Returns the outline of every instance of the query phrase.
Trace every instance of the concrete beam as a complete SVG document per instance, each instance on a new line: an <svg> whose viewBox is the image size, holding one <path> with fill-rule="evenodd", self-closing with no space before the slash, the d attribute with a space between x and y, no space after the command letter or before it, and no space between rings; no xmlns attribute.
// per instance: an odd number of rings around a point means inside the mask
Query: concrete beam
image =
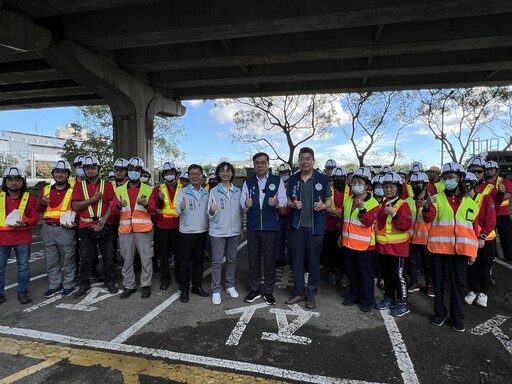
<svg viewBox="0 0 512 384"><path fill-rule="evenodd" d="M0 8L0 45L11 49L15 52L23 52L39 50L46 48L52 42L52 34L47 30L35 24L26 18L8 10Z"/></svg>
<svg viewBox="0 0 512 384"><path fill-rule="evenodd" d="M114 141L114 155L126 157L138 156L144 159L148 167L153 167L153 135L152 130L155 113L165 114L169 116L182 116L186 110L179 101L161 94L142 80L136 78L131 74L118 68L115 64L91 51L70 41L63 41L59 43L55 42L43 51L44 57L51 65L77 82L88 87L101 96L110 107L113 115L114 129L113 137ZM149 107L153 99L161 100L156 105Z"/></svg>

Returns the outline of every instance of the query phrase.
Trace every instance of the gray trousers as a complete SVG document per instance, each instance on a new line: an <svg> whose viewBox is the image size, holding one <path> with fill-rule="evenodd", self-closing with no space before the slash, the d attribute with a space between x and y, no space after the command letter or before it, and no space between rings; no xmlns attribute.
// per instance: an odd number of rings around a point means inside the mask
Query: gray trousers
<svg viewBox="0 0 512 384"><path fill-rule="evenodd" d="M211 286L212 293L219 293L222 291L221 286L221 280L223 259L224 255L226 256L225 279L225 289L234 287L237 252L238 242L239 244L240 235L236 235L231 237L218 237L210 236L212 248Z"/></svg>
<svg viewBox="0 0 512 384"><path fill-rule="evenodd" d="M149 232L133 232L125 234L119 234L119 245L121 256L123 257L124 261L122 270L123 282L124 287L128 289L136 289L136 278L134 270L134 264L135 250L137 250L141 260L141 270L140 283L141 287L146 287L151 286L153 271L153 265L152 260L154 252L153 241L153 229Z"/></svg>
<svg viewBox="0 0 512 384"><path fill-rule="evenodd" d="M261 268L261 261L263 258L264 272L264 278L263 293L272 295L276 279L276 252L278 231L257 231L249 230L247 233L250 283L250 291L260 292Z"/></svg>
<svg viewBox="0 0 512 384"><path fill-rule="evenodd" d="M42 227L41 232L43 243L44 254L47 266L47 274L49 281L49 289L56 289L62 285L67 289L71 289L76 285L73 281L75 275L76 263L75 259L76 245L75 230L60 226L51 226L45 223Z"/></svg>

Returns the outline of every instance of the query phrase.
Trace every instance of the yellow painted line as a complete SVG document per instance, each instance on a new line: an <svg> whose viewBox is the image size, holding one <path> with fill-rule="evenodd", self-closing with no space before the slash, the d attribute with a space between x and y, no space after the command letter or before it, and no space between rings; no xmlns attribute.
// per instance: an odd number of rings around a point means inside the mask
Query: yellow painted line
<svg viewBox="0 0 512 384"><path fill-rule="evenodd" d="M22 370L12 375L2 379L0 379L0 383L5 384L10 384L22 379L39 371L47 368L61 361L61 359L57 358L52 358Z"/></svg>
<svg viewBox="0 0 512 384"><path fill-rule="evenodd" d="M0 354L22 355L29 358L45 360L43 362L18 373L20 374L31 369L35 371L45 368L41 365L46 364L52 365L61 360L68 360L70 364L84 367L99 366L119 371L123 376L125 383L139 383L139 375L143 375L158 378L162 378L190 384L213 384L230 382L237 383L266 383L271 384L284 382L269 379L230 372L218 371L202 367L167 363L160 359L158 360L92 350L53 345L47 345L41 342L20 340L9 338L0 337ZM0 384L9 378L0 379ZM9 384L14 381L5 381Z"/></svg>

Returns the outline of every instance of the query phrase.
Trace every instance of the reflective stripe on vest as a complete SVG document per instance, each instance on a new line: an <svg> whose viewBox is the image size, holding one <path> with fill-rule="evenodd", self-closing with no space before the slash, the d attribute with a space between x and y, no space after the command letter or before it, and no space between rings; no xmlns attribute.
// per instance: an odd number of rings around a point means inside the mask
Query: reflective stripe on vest
<svg viewBox="0 0 512 384"><path fill-rule="evenodd" d="M504 199L500 206L509 206L510 202L510 199ZM501 182L502 184L503 179L500 175L497 179L496 184L496 188Z"/></svg>
<svg viewBox="0 0 512 384"><path fill-rule="evenodd" d="M126 183L116 188L115 192L119 200L125 200L128 204L121 209L119 227L119 233L124 234L134 232L149 232L153 227L151 217L144 207L136 203L132 214L131 206L131 202L127 192L128 183ZM137 200L143 196L150 196L152 192L152 187L141 182L137 199Z"/></svg>
<svg viewBox="0 0 512 384"><path fill-rule="evenodd" d="M14 230L14 228L5 224L5 221L7 217L6 210L6 204L7 206L6 197L7 193L2 191L0 194L0 231ZM30 196L29 192L24 192L20 200L18 208L22 222L26 220L25 212L28 201Z"/></svg>
<svg viewBox="0 0 512 384"><path fill-rule="evenodd" d="M375 234L377 243L382 244L397 244L405 242L408 240L409 236L408 232L406 232L399 230L393 225L392 220L392 216L388 215L385 225L383 229L379 229L377 224ZM399 209L406 201L399 199L397 203L394 207L397 213Z"/></svg>
<svg viewBox="0 0 512 384"><path fill-rule="evenodd" d="M436 208L436 215L429 232L429 237L427 247L429 251L433 253L463 255L476 258L478 249L478 240L472 224L477 217L478 211L478 207L475 201L468 197L463 197L462 201L455 214L445 194L441 193L436 195L436 203L434 203Z"/></svg>
<svg viewBox="0 0 512 384"><path fill-rule="evenodd" d="M483 194L477 194L475 198L475 201L478 205L478 212L480 212L481 207L483 203ZM496 232L494 228L487 236L485 240L488 241L494 240L496 237ZM480 224L479 226L478 224L478 231L480 235L481 228Z"/></svg>
<svg viewBox="0 0 512 384"><path fill-rule="evenodd" d="M166 184L162 183L159 187L161 192L164 194L164 208L158 210L158 214L163 215L163 218L173 218L179 216L176 210L177 203L178 193L181 188L181 183L177 183L176 187L173 201L170 200L169 190Z"/></svg>
<svg viewBox="0 0 512 384"><path fill-rule="evenodd" d="M88 206L89 218L80 217L80 220L85 222L89 222L96 221L90 218L95 217L99 218L98 219L98 220L102 218L101 214L102 212L103 198L101 198L101 199L97 201L97 209L96 216L95 216L91 205ZM87 185L85 180L81 181L81 185L83 192L85 200L89 200L90 199L89 194L87 189ZM104 180L100 180L100 191L103 195L104 189Z"/></svg>
<svg viewBox="0 0 512 384"><path fill-rule="evenodd" d="M353 202L353 198L349 198L344 201L343 216L342 245L354 250L363 251L367 249L371 245L373 230L373 226L367 227L363 226L363 225L358 218L359 211L357 208L352 211ZM372 197L364 202L364 206L367 211L370 211L379 205L375 198Z"/></svg>
<svg viewBox="0 0 512 384"><path fill-rule="evenodd" d="M59 219L64 212L68 211L72 211L71 202L72 188L68 188L64 197L60 205L56 207L51 207L49 204L46 208L46 210L43 215L44 219L48 218ZM43 188L43 196L49 196L51 192L51 187L52 186L48 185Z"/></svg>
<svg viewBox="0 0 512 384"><path fill-rule="evenodd" d="M410 208L413 220L413 224L409 232L409 239L411 243L416 244L426 245L428 241L428 232L432 224L424 222L422 212L422 207L418 210L416 206L416 203L413 197L411 197L406 200Z"/></svg>

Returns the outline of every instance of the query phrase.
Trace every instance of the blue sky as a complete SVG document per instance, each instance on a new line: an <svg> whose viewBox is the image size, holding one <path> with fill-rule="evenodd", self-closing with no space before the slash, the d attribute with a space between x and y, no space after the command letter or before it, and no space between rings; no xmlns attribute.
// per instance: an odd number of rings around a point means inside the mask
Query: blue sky
<svg viewBox="0 0 512 384"><path fill-rule="evenodd" d="M185 153L185 159L177 163L184 165L194 162L203 164L210 163L218 163L220 158L227 158L231 160L246 160L250 154L240 143L233 143L229 135L234 127L232 120L233 110L227 109L219 111L214 109L211 101L184 102L187 108L187 112L180 123L186 128L187 136L181 143L180 147ZM55 108L49 109L10 111L0 112L0 130L8 130L31 133L36 133L53 136L58 127L62 127L71 122L79 122L80 117L77 108ZM440 143L433 139L425 127L414 126L401 136L398 144L405 158L401 163L409 163L413 161L420 161L426 166L440 164ZM306 145L312 147L316 151L317 166L322 167L328 158L333 158L339 163L344 164L355 161L355 157L352 147L339 128L335 128L329 138L310 141ZM389 152L391 148L393 137L388 137L378 147L379 153L383 154ZM456 120L447 116L445 120L446 126L455 125Z"/></svg>

